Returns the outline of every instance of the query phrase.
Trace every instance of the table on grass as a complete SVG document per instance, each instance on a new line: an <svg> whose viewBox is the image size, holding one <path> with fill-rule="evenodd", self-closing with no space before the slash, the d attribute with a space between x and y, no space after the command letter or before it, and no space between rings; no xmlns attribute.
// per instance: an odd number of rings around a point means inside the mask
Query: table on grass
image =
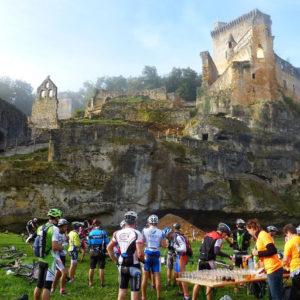
<svg viewBox="0 0 300 300"><path fill-rule="evenodd" d="M247 278L243 280L235 281L228 281L212 282L197 280L195 279L177 278L177 281L182 282L191 283L189 284L199 285L201 289L201 298L202 300L206 300L206 289L204 288L208 287L212 288L213 298L213 300L216 300L217 290L219 288L220 288L242 284L253 283L257 282L266 281L267 279L267 275L259 275L261 276L251 277L253 276ZM262 299L266 298L265 297L265 293L264 288L262 294ZM284 273L283 278L289 278L289 274L285 274Z"/></svg>

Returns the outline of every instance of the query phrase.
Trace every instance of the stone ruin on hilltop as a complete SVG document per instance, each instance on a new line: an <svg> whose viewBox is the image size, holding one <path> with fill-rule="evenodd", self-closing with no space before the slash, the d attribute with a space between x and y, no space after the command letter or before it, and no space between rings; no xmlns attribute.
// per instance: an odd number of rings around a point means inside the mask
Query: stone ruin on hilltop
<svg viewBox="0 0 300 300"><path fill-rule="evenodd" d="M300 68L295 68L288 62L284 60L274 53L273 44L274 38L271 31L271 17L256 9L228 23L220 22L215 23L215 27L211 34L213 41L213 59L210 55L208 51L201 52L203 75L202 87L203 91L202 96L197 101L206 113L215 114L228 114L230 109L230 104L253 104L259 101L263 101L270 100L275 101L280 99L281 93L292 98L296 101L300 101ZM205 103L209 98L211 103Z"/></svg>

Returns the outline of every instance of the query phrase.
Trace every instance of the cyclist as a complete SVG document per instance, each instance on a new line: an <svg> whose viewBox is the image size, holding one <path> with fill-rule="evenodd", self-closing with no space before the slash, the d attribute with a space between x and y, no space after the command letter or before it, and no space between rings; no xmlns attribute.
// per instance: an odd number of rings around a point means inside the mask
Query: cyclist
<svg viewBox="0 0 300 300"><path fill-rule="evenodd" d="M267 231L271 236L273 239L274 241L274 236L278 234L279 231L277 227L272 225L271 225L267 227Z"/></svg>
<svg viewBox="0 0 300 300"><path fill-rule="evenodd" d="M154 277L157 296L157 299L160 299L161 295L161 285L160 274L161 270L160 265L160 246L166 248L166 244L165 237L163 231L157 228L158 220L158 216L154 215L149 216L147 221L149 226L143 230L143 240L146 246L145 251L145 257L146 255L143 274L142 287L142 300L145 300L146 296L147 283L151 270Z"/></svg>
<svg viewBox="0 0 300 300"><path fill-rule="evenodd" d="M90 259L89 282L89 286L92 286L93 284L94 269L95 269L97 264L98 264L99 270L99 275L101 283L101 286L104 287L104 276L105 260L106 246L109 242L109 239L105 230L100 229L101 227L101 221L97 219L95 219L92 223L94 227L92 228L94 228L89 234L88 238L88 242L90 249Z"/></svg>
<svg viewBox="0 0 300 300"><path fill-rule="evenodd" d="M26 225L26 229L28 233L28 238L26 239L26 243L30 243L31 247L33 243L36 236L37 236L36 232L38 227L38 220L37 218L33 218L33 219L28 221Z"/></svg>
<svg viewBox="0 0 300 300"><path fill-rule="evenodd" d="M81 245L81 260L79 261L83 262L85 256L86 248L86 243L85 239L88 231L88 221L85 220L82 225L84 225L79 228L79 234Z"/></svg>
<svg viewBox="0 0 300 300"><path fill-rule="evenodd" d="M292 279L292 288L290 300L295 300L300 299L300 237L297 232L298 228L296 229L292 224L288 224L284 226L283 231L289 241L285 244L284 251L283 265L290 269L290 276Z"/></svg>
<svg viewBox="0 0 300 300"><path fill-rule="evenodd" d="M60 294L63 295L68 295L65 291L65 284L67 276L67 269L65 265L66 263L66 257L67 251L65 250L59 250L56 265L56 271L54 280L52 285L51 292L55 291L58 280L60 279ZM68 245L68 240L67 231L69 222L68 221L64 219L60 219L58 223L59 232L58 239L58 244L64 247L64 246Z"/></svg>
<svg viewBox="0 0 300 300"><path fill-rule="evenodd" d="M170 228L165 231L166 238L171 242L171 243L176 253L176 259L174 267L174 277L177 278L181 277L183 271L184 272L185 271L185 267L188 260L188 258L186 254L187 248L186 242L185 239L182 234L177 233L173 232L171 228ZM179 291L177 295L184 296L183 300L189 300L188 286L186 282L182 282L182 284L179 284Z"/></svg>
<svg viewBox="0 0 300 300"><path fill-rule="evenodd" d="M167 281L166 286L170 286L171 284L172 272L176 258L176 254L175 250L173 246L173 241L171 241L167 240L168 243L167 244L168 251L167 258ZM173 286L176 286L176 279L174 275L173 278ZM165 234L166 232L167 231L172 229L169 227L167 227L163 230Z"/></svg>
<svg viewBox="0 0 300 300"><path fill-rule="evenodd" d="M181 233L181 229L180 231L181 227L181 224L177 222L173 224L173 226L174 232Z"/></svg>
<svg viewBox="0 0 300 300"><path fill-rule="evenodd" d="M47 214L49 218L48 222L45 224L45 228L48 228L46 232L45 247L44 253L44 258L39 258L38 273L38 279L36 287L34 291L34 300L39 300L43 290L43 300L47 300L50 299L50 292L55 273L56 259L56 252L65 249L58 243L59 239L58 237L59 231L56 226L62 214L60 210L55 208L51 208ZM39 226L37 230L37 234L42 238L42 235L44 226Z"/></svg>
<svg viewBox="0 0 300 300"><path fill-rule="evenodd" d="M118 260L121 253L119 245L118 244L114 246L113 250L115 255L117 259ZM120 224L120 228L123 229L124 229L126 224L124 220L122 220Z"/></svg>
<svg viewBox="0 0 300 300"><path fill-rule="evenodd" d="M242 267L243 263L242 260L242 256L248 254L248 249L250 246L251 240L251 236L245 228L246 223L245 221L241 219L237 219L236 222L236 230L232 231L233 242L230 242L228 238L227 241L229 241L231 247L233 248L235 256L235 266L240 267Z"/></svg>
<svg viewBox="0 0 300 300"><path fill-rule="evenodd" d="M75 278L75 272L77 267L78 255L79 250L80 252L81 245L79 235L79 228L83 225L79 222L76 221L72 223L72 227L73 229L69 234L69 246L68 251L71 257L71 264L69 274L70 279L69 282L70 283L74 282Z"/></svg>
<svg viewBox="0 0 300 300"><path fill-rule="evenodd" d="M283 291L282 282L283 271L282 264L278 257L276 248L273 240L271 236L266 231L262 230L259 223L257 219L252 219L247 222L246 227L247 230L252 236L256 241L256 249L253 249L252 252L253 256L258 256L261 261L262 261L264 268L267 273L267 278L269 290L270 299L275 300L281 300Z"/></svg>
<svg viewBox="0 0 300 300"><path fill-rule="evenodd" d="M142 249L143 241L142 234L137 230L135 229L137 220L137 213L133 211L129 211L125 213L124 218L126 224L124 229L119 230L113 233L113 237L107 248L110 257L119 267L120 280L119 287L119 291L118 300L124 300L126 296L129 280L131 283L131 300L139 300L139 293L141 285L141 280L140 261L145 263L143 248ZM121 254L118 261L116 258L113 251L113 247L118 244L121 250Z"/></svg>
<svg viewBox="0 0 300 300"><path fill-rule="evenodd" d="M206 270L216 269L216 263L215 265L216 256L226 257L232 260L233 258L229 255L221 251L223 240L227 238L231 233L230 227L224 223L219 223L216 231L213 231L206 234L205 235L201 245L200 250L198 265L198 270L208 269ZM192 300L196 300L200 289L200 285L194 285L193 291L193 295ZM208 300L212 300L212 289L207 286L206 294Z"/></svg>

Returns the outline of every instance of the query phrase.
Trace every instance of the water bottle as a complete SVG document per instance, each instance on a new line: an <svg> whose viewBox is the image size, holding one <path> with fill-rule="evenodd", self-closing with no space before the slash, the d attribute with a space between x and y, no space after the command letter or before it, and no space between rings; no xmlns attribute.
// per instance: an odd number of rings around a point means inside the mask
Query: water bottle
<svg viewBox="0 0 300 300"><path fill-rule="evenodd" d="M252 258L251 258L249 259L248 260L248 269L253 270L254 268L254 262Z"/></svg>

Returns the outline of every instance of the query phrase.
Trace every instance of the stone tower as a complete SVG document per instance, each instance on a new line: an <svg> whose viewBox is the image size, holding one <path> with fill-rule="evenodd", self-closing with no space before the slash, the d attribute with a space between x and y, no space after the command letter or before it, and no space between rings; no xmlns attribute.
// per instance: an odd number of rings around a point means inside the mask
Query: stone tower
<svg viewBox="0 0 300 300"><path fill-rule="evenodd" d="M300 101L300 69L294 67L290 64L282 59L274 53L273 44L274 37L271 30L271 17L256 9L228 23L220 22L216 23L211 35L213 42L213 59L207 51L201 52L203 73L203 86L204 92L198 102L207 108L208 113L218 114L219 113L225 114L229 112L230 106L236 104L253 104L259 101L276 101L281 97L281 92L287 96L291 97L296 101Z"/></svg>
<svg viewBox="0 0 300 300"><path fill-rule="evenodd" d="M30 126L34 129L56 129L59 127L58 122L58 107L57 90L56 86L50 78L49 75L38 88L37 91L37 96L35 101L32 107L32 113L30 119Z"/></svg>

